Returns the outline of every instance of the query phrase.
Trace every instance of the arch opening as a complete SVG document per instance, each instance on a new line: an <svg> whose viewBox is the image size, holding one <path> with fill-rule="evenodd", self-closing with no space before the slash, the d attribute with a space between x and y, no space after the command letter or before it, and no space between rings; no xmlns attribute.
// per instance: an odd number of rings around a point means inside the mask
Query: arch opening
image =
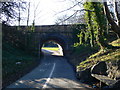
<svg viewBox="0 0 120 90"><path fill-rule="evenodd" d="M39 54L40 52L39 56L39 58L41 54L44 55L44 53L42 53L42 47L43 47L45 43L51 41L49 42L53 42L57 44L56 46L61 49L58 50L61 50L62 54L62 56L65 56L66 58L66 55L68 47L68 43L66 37L65 37L62 35L55 34L49 35L50 34L43 36L42 37L40 40L39 47Z"/></svg>
<svg viewBox="0 0 120 90"><path fill-rule="evenodd" d="M41 48L41 52L44 54L51 55L59 56L63 56L63 48L59 43L54 40L48 40L44 42Z"/></svg>

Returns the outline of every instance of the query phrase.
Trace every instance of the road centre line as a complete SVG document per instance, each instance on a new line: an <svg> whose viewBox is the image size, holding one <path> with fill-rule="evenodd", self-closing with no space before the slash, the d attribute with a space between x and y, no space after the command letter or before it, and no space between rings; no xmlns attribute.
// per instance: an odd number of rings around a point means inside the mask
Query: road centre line
<svg viewBox="0 0 120 90"><path fill-rule="evenodd" d="M55 68L56 63L55 62L52 68L51 72L45 83L42 88L44 88L48 85L47 84L50 80L52 76L53 72Z"/></svg>

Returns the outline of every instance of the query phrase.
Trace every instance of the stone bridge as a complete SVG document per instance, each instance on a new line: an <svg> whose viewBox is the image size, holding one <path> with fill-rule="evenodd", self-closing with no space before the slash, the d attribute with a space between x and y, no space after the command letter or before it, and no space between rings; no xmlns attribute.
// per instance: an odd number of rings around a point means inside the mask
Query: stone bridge
<svg viewBox="0 0 120 90"><path fill-rule="evenodd" d="M26 48L26 51L30 52L40 57L41 53L41 49L44 43L48 41L53 41L57 43L62 47L63 51L63 55L65 56L69 56L73 48L72 45L74 44L73 29L72 30L73 25L45 25L41 26L35 26L34 32L27 28L31 28L32 27L20 26L18 31L17 28L18 30L18 26L4 26L3 29L5 35L7 35L8 39L5 40L7 40L15 42L15 45L17 45L16 43L17 41L19 46L19 43L21 47L22 46L25 50ZM4 38L6 38L5 36ZM12 39L9 39L10 38Z"/></svg>
<svg viewBox="0 0 120 90"><path fill-rule="evenodd" d="M44 26L35 26L35 29L32 35L32 39L31 44L34 44L35 46L35 48L32 48L36 51L34 52L39 54L37 55L40 55L42 45L46 42L49 41L53 41L57 43L62 47L64 56L69 56L69 55L73 48L72 45L74 44L73 35L73 31L71 27L71 25L46 25Z"/></svg>

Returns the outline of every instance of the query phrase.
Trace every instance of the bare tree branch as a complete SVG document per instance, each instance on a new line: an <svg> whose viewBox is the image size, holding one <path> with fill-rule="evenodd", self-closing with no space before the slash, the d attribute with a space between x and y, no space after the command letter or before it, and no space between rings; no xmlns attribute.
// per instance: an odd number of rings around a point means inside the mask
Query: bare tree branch
<svg viewBox="0 0 120 90"><path fill-rule="evenodd" d="M62 13L66 11L70 10L76 6L80 4L84 4L80 2L77 2L76 4L72 6L65 10L61 11L54 15L56 15L60 13Z"/></svg>
<svg viewBox="0 0 120 90"><path fill-rule="evenodd" d="M61 21L56 24L61 24L61 23L66 21L78 13L78 11L75 12L71 15L62 21Z"/></svg>
<svg viewBox="0 0 120 90"><path fill-rule="evenodd" d="M79 11L79 12L83 11L94 12L96 12L92 10L82 9L80 10L76 10L74 11Z"/></svg>
<svg viewBox="0 0 120 90"><path fill-rule="evenodd" d="M35 25L36 14L36 10L37 10L40 3L40 0L34 10L34 15L33 22Z"/></svg>

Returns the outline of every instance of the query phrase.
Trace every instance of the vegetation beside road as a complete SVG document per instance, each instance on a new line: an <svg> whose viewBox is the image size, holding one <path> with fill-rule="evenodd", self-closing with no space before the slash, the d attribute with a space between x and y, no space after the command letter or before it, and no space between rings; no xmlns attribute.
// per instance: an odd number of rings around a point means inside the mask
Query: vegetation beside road
<svg viewBox="0 0 120 90"><path fill-rule="evenodd" d="M114 49L116 50L109 49L111 50L102 51L96 52L98 53L93 54L90 56L84 61L80 63L77 67L78 71L80 71L81 69L81 71L91 67L95 64L100 61L112 62L116 62L116 61L120 60L120 49ZM119 39L117 40L116 40L110 43L114 46L120 46L120 39Z"/></svg>
<svg viewBox="0 0 120 90"><path fill-rule="evenodd" d="M3 87L4 87L10 84L15 81L21 77L25 74L27 73L35 67L37 66L38 62L38 61L35 56L33 56L27 53L26 52L15 47L11 44L9 43L3 42L2 55L2 76L3 82L2 80Z"/></svg>
<svg viewBox="0 0 120 90"><path fill-rule="evenodd" d="M78 64L79 66L79 63L85 60L87 59L85 58L87 58L94 53L98 51L98 47L97 46L92 48L91 49L90 45L82 45L75 47L73 52L71 56L70 62L76 67Z"/></svg>
<svg viewBox="0 0 120 90"><path fill-rule="evenodd" d="M84 83L90 84L92 86L100 87L99 82L88 81L91 79L87 78L85 77L87 77L92 73L88 70L91 70L92 67L102 61L105 61L107 63L111 63L111 65L115 65L111 70L111 74L109 71L109 76L110 74L112 78L113 77L112 79L117 77L118 74L119 76L119 71L118 73L120 66L119 64L120 60L120 39L116 39L118 40L114 40L108 43L113 46L117 46L119 48L108 49L104 49L104 51L100 49L98 48L100 47L95 46L97 47L91 47L88 45L80 45L76 47L75 48L70 60L71 63L75 66L76 70L76 77L82 81L84 81ZM118 68L116 72L113 69L114 67ZM81 79L82 78L84 79Z"/></svg>

